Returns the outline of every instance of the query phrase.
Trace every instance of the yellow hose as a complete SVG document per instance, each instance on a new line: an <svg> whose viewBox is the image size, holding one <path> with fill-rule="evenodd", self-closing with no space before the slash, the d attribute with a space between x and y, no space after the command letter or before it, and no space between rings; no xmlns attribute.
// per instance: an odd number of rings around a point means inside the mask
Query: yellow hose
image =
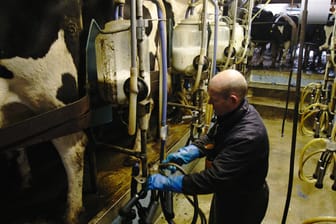
<svg viewBox="0 0 336 224"><path fill-rule="evenodd" d="M312 136L314 135L314 131L310 130L311 129L306 128L305 124L306 120L312 116L313 116L320 112L320 110L316 109L315 110L309 111L301 116L301 119L299 125L299 130L302 135Z"/></svg>
<svg viewBox="0 0 336 224"><path fill-rule="evenodd" d="M303 171L304 164L306 163L309 158L318 153L325 151L327 142L328 140L324 138L317 138L308 142L302 149L299 155L299 168L298 175L301 180L310 183L315 183L316 181L315 179L311 179L306 176ZM305 156L306 151L311 148L314 148L315 143L319 148L316 149L312 152Z"/></svg>
<svg viewBox="0 0 336 224"><path fill-rule="evenodd" d="M310 136L314 135L314 131L311 130L305 127L306 120L316 115L322 111L322 112L319 118L320 128L320 132L327 131L329 127L329 114L328 105L323 104L319 103L315 103L310 105L301 112L301 116L299 125L299 129L301 134Z"/></svg>
<svg viewBox="0 0 336 224"><path fill-rule="evenodd" d="M334 125L331 132L331 138L330 136L331 140L335 141L336 139L335 140L336 135L335 137L336 131L336 125Z"/></svg>
<svg viewBox="0 0 336 224"><path fill-rule="evenodd" d="M302 114L307 108L308 107L312 107L310 106L317 103L319 103L320 96L321 92L320 90L322 86L321 83L310 83L302 90L301 95L299 106L299 113ZM314 89L316 89L317 90L315 95L314 96L312 104L305 107L304 105L308 95L311 94Z"/></svg>
<svg viewBox="0 0 336 224"><path fill-rule="evenodd" d="M308 224L322 222L336 222L336 217L330 216L318 216L316 217L315 217L308 219L302 222L304 223L301 224Z"/></svg>
<svg viewBox="0 0 336 224"><path fill-rule="evenodd" d="M314 178L312 176L308 176L304 174L303 169L303 168L305 164L308 160L309 159L313 156L319 153L321 153L326 150L324 149L316 149L318 150L310 153L303 159L303 155L302 154L302 159L300 156L299 163L299 169L298 173L299 179L305 182L310 183L315 183L316 181L316 179L312 179Z"/></svg>

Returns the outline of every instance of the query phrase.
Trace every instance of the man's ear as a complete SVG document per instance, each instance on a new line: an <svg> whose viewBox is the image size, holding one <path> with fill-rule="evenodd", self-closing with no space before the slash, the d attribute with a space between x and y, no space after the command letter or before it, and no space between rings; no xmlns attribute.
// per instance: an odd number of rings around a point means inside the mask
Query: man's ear
<svg viewBox="0 0 336 224"><path fill-rule="evenodd" d="M239 102L239 99L236 95L232 94L231 93L230 97L229 97L232 103L235 104Z"/></svg>

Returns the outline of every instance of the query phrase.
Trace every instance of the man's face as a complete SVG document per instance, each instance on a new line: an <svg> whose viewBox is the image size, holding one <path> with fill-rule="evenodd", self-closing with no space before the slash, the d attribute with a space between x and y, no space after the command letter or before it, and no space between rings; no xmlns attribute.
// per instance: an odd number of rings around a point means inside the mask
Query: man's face
<svg viewBox="0 0 336 224"><path fill-rule="evenodd" d="M208 103L213 105L213 108L216 114L216 115L221 116L226 114L232 111L233 109L233 104L231 99L229 96L226 100L224 97L224 96L216 92L211 88L209 88L208 91L209 97L209 101Z"/></svg>

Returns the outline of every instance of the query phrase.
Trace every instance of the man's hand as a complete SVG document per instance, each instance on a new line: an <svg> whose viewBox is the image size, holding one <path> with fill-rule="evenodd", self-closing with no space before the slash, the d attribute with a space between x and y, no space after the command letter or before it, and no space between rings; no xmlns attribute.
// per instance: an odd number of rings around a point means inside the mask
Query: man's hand
<svg viewBox="0 0 336 224"><path fill-rule="evenodd" d="M172 176L167 177L163 175L159 174L155 174L150 176L149 176L147 184L149 190L162 190L171 191L179 193L183 192L182 191L182 182L184 175Z"/></svg>
<svg viewBox="0 0 336 224"><path fill-rule="evenodd" d="M197 146L193 145L189 145L179 149L177 152L169 154L166 159L161 162L163 163L167 163L171 162L175 163L179 165L187 164L194 160L194 159L199 158L201 154L200 150Z"/></svg>

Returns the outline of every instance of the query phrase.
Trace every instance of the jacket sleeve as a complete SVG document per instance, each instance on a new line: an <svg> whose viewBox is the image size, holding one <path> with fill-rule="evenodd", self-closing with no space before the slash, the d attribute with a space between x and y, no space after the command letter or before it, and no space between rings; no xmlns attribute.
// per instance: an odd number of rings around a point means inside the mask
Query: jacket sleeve
<svg viewBox="0 0 336 224"><path fill-rule="evenodd" d="M194 141L193 144L197 146L202 152L203 155L208 156L208 151L214 147L214 137L217 131L218 124L217 123L212 127L211 127L207 134L202 136Z"/></svg>
<svg viewBox="0 0 336 224"><path fill-rule="evenodd" d="M267 152L264 146L267 146L268 142L260 142L265 140L261 139L257 140L245 135L243 136L232 138L225 145L214 160L211 167L198 173L187 175L183 178L183 192L187 194L205 194L240 188L247 188L264 180L266 174L258 174L261 176L254 176L260 170L265 170L264 167L268 165L266 160L267 156Z"/></svg>

